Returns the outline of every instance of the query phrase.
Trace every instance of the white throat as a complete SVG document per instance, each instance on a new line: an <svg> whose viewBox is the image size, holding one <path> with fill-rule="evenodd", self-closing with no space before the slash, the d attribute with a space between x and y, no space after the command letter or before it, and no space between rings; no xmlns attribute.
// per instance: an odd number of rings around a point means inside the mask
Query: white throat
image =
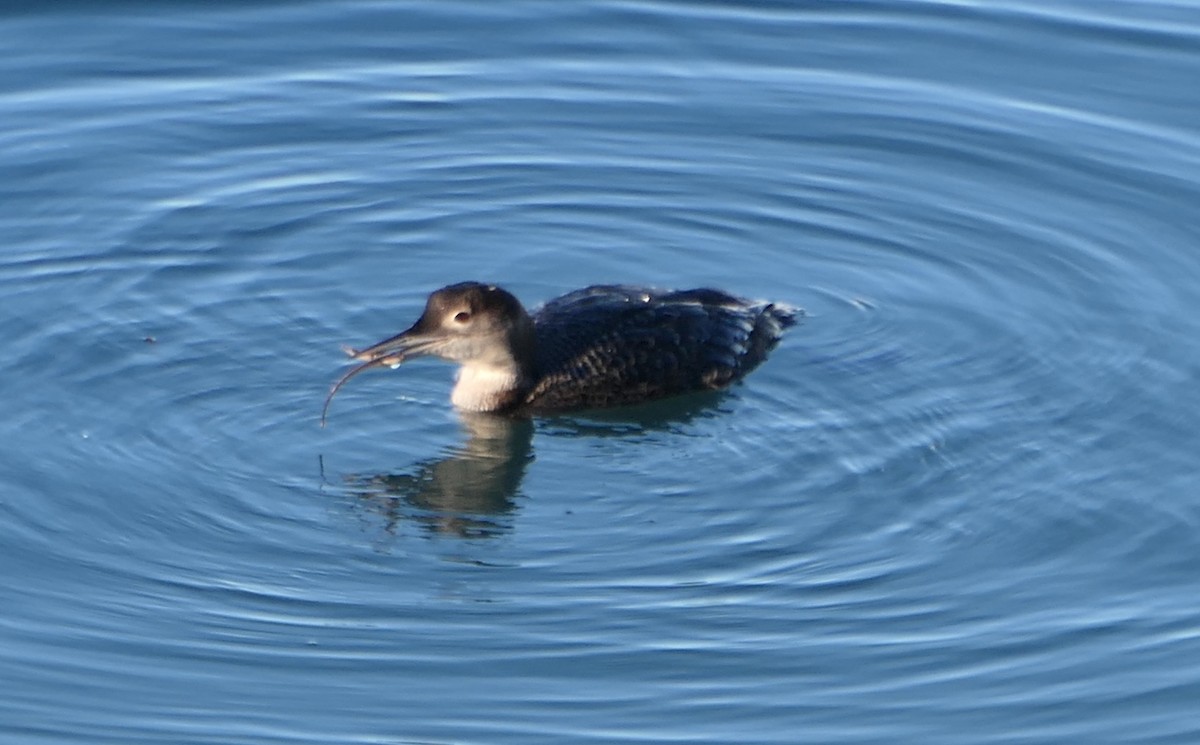
<svg viewBox="0 0 1200 745"><path fill-rule="evenodd" d="M512 396L518 387L520 382L514 365L500 366L477 362L468 362L460 368L451 398L453 404L460 409L471 411L491 411L502 407Z"/></svg>

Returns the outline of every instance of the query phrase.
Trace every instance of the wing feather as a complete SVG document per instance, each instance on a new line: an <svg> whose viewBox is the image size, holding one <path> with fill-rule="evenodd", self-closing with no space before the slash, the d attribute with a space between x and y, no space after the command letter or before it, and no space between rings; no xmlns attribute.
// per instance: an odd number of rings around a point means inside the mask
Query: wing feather
<svg viewBox="0 0 1200 745"><path fill-rule="evenodd" d="M539 410L600 407L624 404L677 393L721 388L739 379L763 361L785 327L795 322L796 310L743 300L714 289L667 291L627 285L602 285L585 288L552 300L533 314L538 338L538 384L525 396L526 407Z"/></svg>

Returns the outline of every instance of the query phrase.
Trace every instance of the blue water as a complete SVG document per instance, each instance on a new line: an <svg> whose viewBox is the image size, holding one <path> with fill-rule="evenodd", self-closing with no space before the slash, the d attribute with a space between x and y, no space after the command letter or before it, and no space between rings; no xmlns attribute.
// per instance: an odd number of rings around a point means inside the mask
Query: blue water
<svg viewBox="0 0 1200 745"><path fill-rule="evenodd" d="M729 4L622 1L463 3L318 2L49 4L0 16L0 541L0 741L7 743L1192 743L1200 741L1200 435L1200 117L1200 5L1180 0L951 3L925 1ZM346 364L338 345L371 343L411 324L431 289L468 278L501 283L531 305L597 281L712 287L803 306L808 313L761 369L726 394L636 410L509 423L460 417L447 404L453 371L430 361L359 377L337 397L327 429L317 426L322 398Z"/></svg>

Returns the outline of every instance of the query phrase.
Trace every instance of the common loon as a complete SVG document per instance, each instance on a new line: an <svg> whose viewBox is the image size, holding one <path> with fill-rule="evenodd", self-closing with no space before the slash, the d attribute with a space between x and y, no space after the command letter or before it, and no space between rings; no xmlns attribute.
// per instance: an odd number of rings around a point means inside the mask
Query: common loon
<svg viewBox="0 0 1200 745"><path fill-rule="evenodd" d="M336 382L326 399L321 420L323 426L331 399L345 382L365 369L384 366L396 367L409 358L430 355L461 364L451 402L462 410L526 415L632 404L687 392L720 389L738 380L759 365L802 311L780 304L745 300L711 288L671 291L624 285L595 285L563 295L528 313L514 295L494 285L466 281L439 289L429 296L423 314L410 329L362 350L344 349L351 358L362 362Z"/></svg>

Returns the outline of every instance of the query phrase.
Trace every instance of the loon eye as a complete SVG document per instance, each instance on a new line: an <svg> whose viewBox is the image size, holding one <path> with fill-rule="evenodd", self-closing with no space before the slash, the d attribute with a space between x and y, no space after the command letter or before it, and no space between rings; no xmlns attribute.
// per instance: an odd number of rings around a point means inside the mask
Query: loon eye
<svg viewBox="0 0 1200 745"><path fill-rule="evenodd" d="M457 323L461 324L465 323L470 320L471 316L469 312L465 311L461 311L454 315L453 320Z"/></svg>

